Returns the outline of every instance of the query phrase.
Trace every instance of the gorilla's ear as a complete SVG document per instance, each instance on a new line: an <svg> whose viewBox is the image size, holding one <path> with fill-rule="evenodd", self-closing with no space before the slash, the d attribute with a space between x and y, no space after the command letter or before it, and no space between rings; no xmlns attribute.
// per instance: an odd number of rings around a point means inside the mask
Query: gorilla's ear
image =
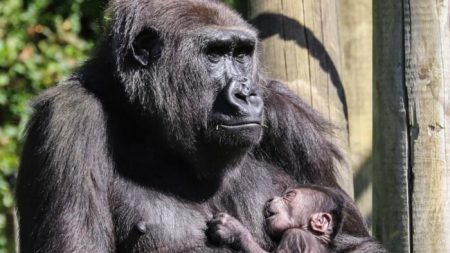
<svg viewBox="0 0 450 253"><path fill-rule="evenodd" d="M332 234L332 224L333 220L331 214L329 213L319 212L321 213L315 213L311 215L310 220L310 228L314 231L320 234L328 234L328 235Z"/></svg>
<svg viewBox="0 0 450 253"><path fill-rule="evenodd" d="M150 63L160 58L163 45L162 39L160 37L157 31L150 29L146 29L137 36L132 45L132 51L134 59L138 61L141 65L146 66Z"/></svg>

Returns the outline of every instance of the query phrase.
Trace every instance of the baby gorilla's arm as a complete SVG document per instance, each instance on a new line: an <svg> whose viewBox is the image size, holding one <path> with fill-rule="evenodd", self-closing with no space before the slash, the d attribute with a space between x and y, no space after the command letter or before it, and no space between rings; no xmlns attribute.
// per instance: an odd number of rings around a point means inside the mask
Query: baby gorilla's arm
<svg viewBox="0 0 450 253"><path fill-rule="evenodd" d="M209 237L212 241L221 245L226 245L238 250L248 253L267 253L267 251L263 250L256 242L250 232L235 218L225 213L220 213L215 215L212 220L208 222L208 228L207 233Z"/></svg>

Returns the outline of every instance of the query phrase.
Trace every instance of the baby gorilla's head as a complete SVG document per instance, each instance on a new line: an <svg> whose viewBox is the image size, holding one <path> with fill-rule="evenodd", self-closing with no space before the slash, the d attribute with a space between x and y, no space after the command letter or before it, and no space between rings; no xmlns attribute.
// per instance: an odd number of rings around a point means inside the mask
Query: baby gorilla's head
<svg viewBox="0 0 450 253"><path fill-rule="evenodd" d="M345 194L340 190L327 187L312 185L304 186L286 191L281 197L275 197L267 202L265 209L266 222L266 226L269 233L272 237L280 238L286 230L293 228L298 228L307 230L319 236L326 235L331 239L335 237L342 225L343 215L343 209L346 201Z"/></svg>

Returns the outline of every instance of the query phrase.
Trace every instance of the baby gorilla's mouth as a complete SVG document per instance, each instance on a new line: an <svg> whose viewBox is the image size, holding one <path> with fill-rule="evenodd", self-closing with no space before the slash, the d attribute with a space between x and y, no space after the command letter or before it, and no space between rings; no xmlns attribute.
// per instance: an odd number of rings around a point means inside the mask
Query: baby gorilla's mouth
<svg viewBox="0 0 450 253"><path fill-rule="evenodd" d="M270 218L276 215L277 213L270 212L266 212L266 213L265 217L268 218Z"/></svg>

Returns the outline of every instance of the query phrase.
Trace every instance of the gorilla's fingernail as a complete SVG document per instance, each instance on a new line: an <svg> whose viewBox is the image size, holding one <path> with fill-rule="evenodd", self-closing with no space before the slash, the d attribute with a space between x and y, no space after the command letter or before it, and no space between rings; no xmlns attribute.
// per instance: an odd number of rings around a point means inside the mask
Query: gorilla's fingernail
<svg viewBox="0 0 450 253"><path fill-rule="evenodd" d="M139 222L135 225L135 227L136 231L141 234L143 235L143 234L147 233L147 226L146 222L142 221L141 221Z"/></svg>

